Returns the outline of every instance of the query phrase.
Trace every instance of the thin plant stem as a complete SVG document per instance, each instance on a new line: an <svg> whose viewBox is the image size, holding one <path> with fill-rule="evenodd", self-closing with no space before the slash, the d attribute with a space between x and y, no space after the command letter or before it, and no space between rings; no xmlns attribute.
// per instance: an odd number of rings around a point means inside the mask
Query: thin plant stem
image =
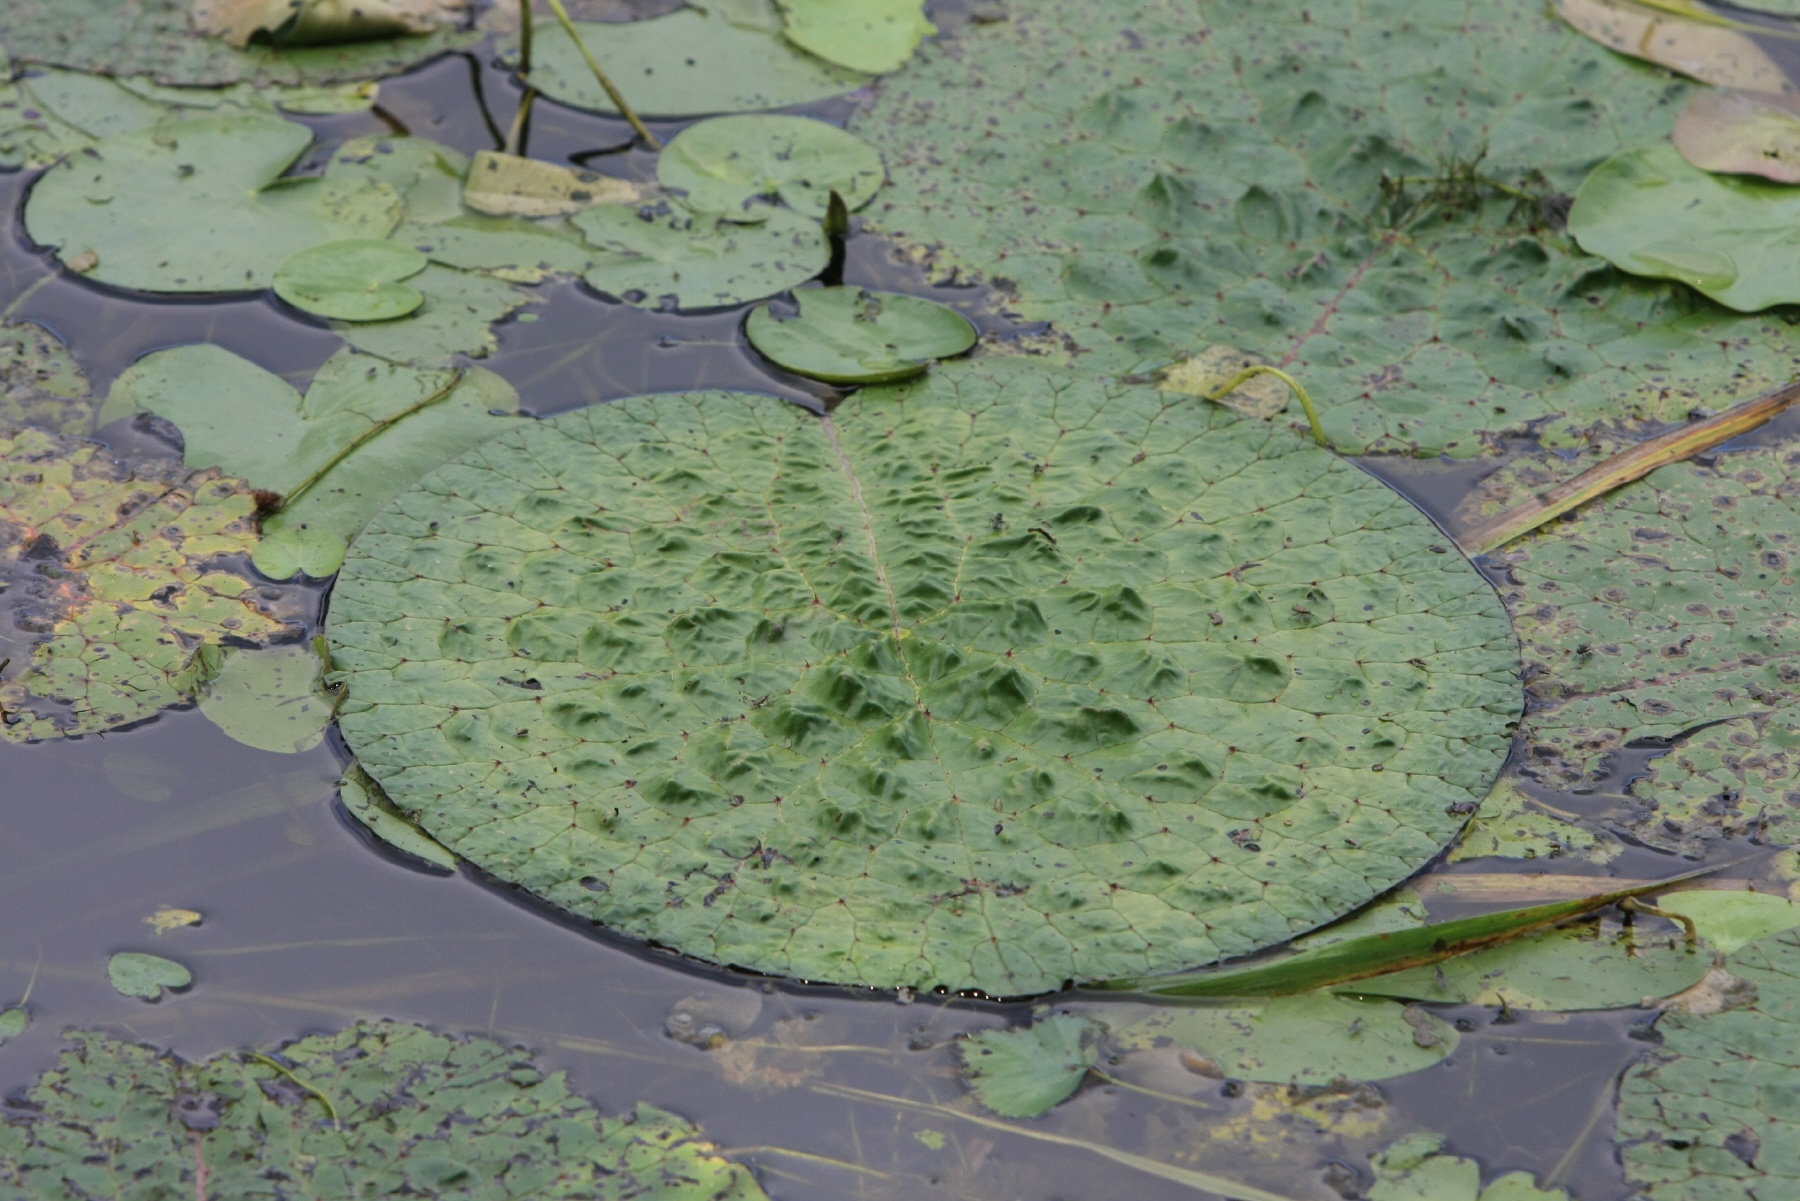
<svg viewBox="0 0 1800 1201"><path fill-rule="evenodd" d="M505 143L504 154L518 156L523 152L529 120L538 93L537 89L528 82Z"/></svg>
<svg viewBox="0 0 1800 1201"><path fill-rule="evenodd" d="M451 380L430 395L391 418L373 424L341 449L327 462L285 496L274 511L279 512L289 507L347 457L371 439L408 417L450 395L461 384L468 371L460 367L453 370Z"/></svg>
<svg viewBox="0 0 1800 1201"><path fill-rule="evenodd" d="M320 1100L331 1117L335 1128L341 1132L342 1126L339 1114L332 1100L324 1091L302 1078L291 1069L272 1057L259 1051L247 1052L252 1059L276 1070L286 1077L296 1085L310 1093Z"/></svg>
<svg viewBox="0 0 1800 1201"><path fill-rule="evenodd" d="M520 26L519 70L521 76L528 77L532 69L533 40L534 34L531 0L519 0Z"/></svg>
<svg viewBox="0 0 1800 1201"><path fill-rule="evenodd" d="M1636 913L1641 913L1662 918L1683 925L1685 932L1685 939L1691 948L1700 942L1696 922L1689 916L1663 909L1635 898L1628 898L1620 903L1621 909Z"/></svg>
<svg viewBox="0 0 1800 1201"><path fill-rule="evenodd" d="M546 0L591 70L615 106L644 141L653 149L659 151L663 149L663 145L645 125L610 80L577 31L561 0Z"/></svg>
<svg viewBox="0 0 1800 1201"><path fill-rule="evenodd" d="M0 324L9 323L17 310L39 290L55 279L60 278L61 273L53 271L41 277L25 288L0 314Z"/></svg>
<svg viewBox="0 0 1800 1201"><path fill-rule="evenodd" d="M1330 447L1312 398L1298 381L1282 369L1264 364L1255 364L1243 369L1206 399L1213 401L1219 401L1249 379L1262 374L1274 375L1285 383L1301 402L1315 439L1320 446Z"/></svg>

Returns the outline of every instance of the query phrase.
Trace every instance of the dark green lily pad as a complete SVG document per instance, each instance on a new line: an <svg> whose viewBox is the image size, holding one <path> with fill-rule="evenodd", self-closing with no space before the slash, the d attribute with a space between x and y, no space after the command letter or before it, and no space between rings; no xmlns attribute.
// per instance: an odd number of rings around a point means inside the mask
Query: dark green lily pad
<svg viewBox="0 0 1800 1201"><path fill-rule="evenodd" d="M464 1198L499 1189L545 1201L622 1201L643 1196L665 1201L765 1201L749 1169L724 1159L691 1123L645 1103L605 1120L587 1100L572 1094L562 1073L547 1073L525 1051L483 1038L455 1039L410 1025L378 1021L266 1051L226 1052L196 1063L95 1033L75 1033L70 1050L27 1091L29 1109L0 1125L0 1179L20 1201L51 1201L90 1192L95 1181L128 1179L139 1196L193 1197L195 1164L206 1165L208 1197L270 1197L272 1180L312 1196Z"/></svg>
<svg viewBox="0 0 1800 1201"><path fill-rule="evenodd" d="M339 720L356 755L400 807L457 854L563 908L706 959L817 980L1017 993L1209 962L1284 940L1350 911L1416 870L1450 840L1497 771L1519 703L1511 635L1488 586L1411 506L1367 475L1288 431L1144 386L1100 383L1000 356L942 368L917 386L865 391L826 422L779 400L715 392L620 401L512 431L432 473L380 513L353 546L334 596L328 632L350 693Z"/></svg>
<svg viewBox="0 0 1800 1201"><path fill-rule="evenodd" d="M825 269L830 259L829 246L819 222L792 213L773 209L760 223L743 224L666 208L637 210L600 205L571 219L596 251L585 281L594 289L646 308L687 309L731 305L767 297L808 281Z"/></svg>
<svg viewBox="0 0 1800 1201"><path fill-rule="evenodd" d="M1492 0L1478 10L1394 0L1331 9L1303 0L1208 9L1201 23L1186 3L1075 5L1049 0L1006 0L1006 20L961 28L954 53L923 55L890 79L848 125L881 153L890 181L863 220L944 276L991 285L1026 320L1052 322L1079 347L1084 371L1146 373L1219 344L1287 366L1318 401L1327 435L1338 448L1478 455L1487 435L1566 414L1543 437L1565 448L1598 423L1624 419L1682 420L1696 400L1720 409L1791 379L1800 335L1783 321L1725 313L1681 284L1621 275L1580 252L1557 227L1562 202L1609 155L1666 140L1691 86L1617 56L1559 22L1538 0Z"/></svg>
<svg viewBox="0 0 1800 1201"><path fill-rule="evenodd" d="M646 116L677 117L775 109L812 102L853 90L868 82L868 77L818 60L789 46L779 36L734 24L725 12L690 6L657 18L626 23L574 22L587 46L632 107ZM541 18L534 31L532 83L552 99L579 108L608 113L617 111L559 21Z"/></svg>
<svg viewBox="0 0 1800 1201"><path fill-rule="evenodd" d="M820 219L827 213L830 192L836 191L851 211L864 206L878 191L885 175L881 160L868 143L829 124L811 118L776 115L748 115L717 118L692 125L671 140L657 160L657 181L682 197L683 204L694 211L727 216L739 221L755 221L770 210L755 202L778 199L797 212Z"/></svg>
<svg viewBox="0 0 1800 1201"><path fill-rule="evenodd" d="M164 989L182 989L192 984L192 973L181 964L159 956L135 952L123 952L112 955L108 963L108 975L113 987L121 994L155 1001L160 999Z"/></svg>
<svg viewBox="0 0 1800 1201"><path fill-rule="evenodd" d="M63 160L35 182L25 208L26 229L37 243L56 248L65 264L96 255L85 275L116 286L156 292L232 292L266 288L283 262L308 247L348 239L385 237L400 217L400 198L392 187L346 173L329 172L323 179L278 179L311 143L308 127L270 116L252 114L198 119L102 138L90 152Z"/></svg>
<svg viewBox="0 0 1800 1201"><path fill-rule="evenodd" d="M1002 1116L1020 1118L1040 1116L1075 1093L1095 1061L1103 1028L1088 1017L1061 1014L1034 1021L1030 1026L980 1031L958 1044L964 1080L981 1105Z"/></svg>
<svg viewBox="0 0 1800 1201"><path fill-rule="evenodd" d="M974 346L978 336L972 322L952 308L923 298L847 287L800 289L795 295L799 312L784 318L768 304L753 311L746 325L746 334L757 350L782 367L803 375L839 384L870 384L902 380L926 370L932 361L964 353Z"/></svg>
<svg viewBox="0 0 1800 1201"><path fill-rule="evenodd" d="M278 267L272 282L274 291L285 301L309 313L349 321L384 321L408 315L423 304L425 295L402 282L424 270L429 260L417 250L385 239L362 239L327 243L299 252Z"/></svg>
<svg viewBox="0 0 1800 1201"><path fill-rule="evenodd" d="M1747 313L1800 299L1800 191L1754 176L1713 174L1692 165L1671 145L1659 145L1618 154L1597 168L1582 185L1569 216L1569 230L1583 248L1634 274L1679 280L1727 306Z"/></svg>

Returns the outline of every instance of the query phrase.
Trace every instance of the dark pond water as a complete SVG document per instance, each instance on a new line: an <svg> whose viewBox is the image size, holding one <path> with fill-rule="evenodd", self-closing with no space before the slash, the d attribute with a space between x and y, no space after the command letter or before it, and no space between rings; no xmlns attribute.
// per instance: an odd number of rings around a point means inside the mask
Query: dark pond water
<svg viewBox="0 0 1800 1201"><path fill-rule="evenodd" d="M1032 1006L812 990L712 972L551 918L476 875L433 876L382 853L335 805L335 783L348 757L334 740L304 754L274 755L237 744L191 709L109 736L0 748L0 907L0 1002L29 993L35 1024L0 1053L0 1091L21 1087L54 1059L64 1029L101 1026L196 1057L385 1016L530 1044L610 1113L645 1099L701 1122L710 1138L752 1162L776 1199L942 1196L1000 1199L1194 1196L1188 1187L1124 1168L1092 1152L901 1104L955 1101L962 1094L950 1044L957 1034L1026 1017ZM1612 1144L1611 1099L1621 1070L1644 1049L1637 1013L1513 1016L1465 1006L1444 1011L1468 1027L1452 1059L1339 1106L1301 1112L1277 1089L1228 1090L1203 1077L1094 1085L1028 1129L1109 1146L1307 1198L1333 1198L1328 1160L1352 1161L1412 1130L1436 1130L1496 1170L1526 1169L1588 1201L1624 1196ZM642 392L724 387L772 393L815 408L837 394L769 369L738 333L745 312L647 313L566 283L545 285L537 321L504 323L491 367L516 384L530 413L545 414ZM265 298L149 303L61 275L15 232L0 248L0 304L64 337L99 391L143 353L189 342L216 342L302 385L339 344L328 331ZM379 112L312 120L323 145L369 133L411 131L468 151L492 147L516 105L516 85L477 55L446 58L382 86ZM623 124L539 102L531 134L532 154L641 178L652 170L645 155L626 150ZM938 286L872 236L850 238L844 280L933 296L961 308L997 336L1020 327L973 289ZM152 1006L114 993L102 967L120 949L167 953L195 969L192 991ZM1369 465L1442 521L1479 475L1495 466L1390 460ZM1521 903L1540 864L1478 860L1445 875L1520 873L1518 895L1489 887L1473 900L1423 887L1436 918ZM1650 751L1623 755L1612 780L1588 795L1538 793L1582 819L1601 820ZM668 1035L672 1009L730 1027L734 1042L709 1052ZM1619 876L1662 876L1689 865L1634 849L1609 866ZM164 905L201 911L202 926L156 935L144 919ZM325 591L288 587L286 605L318 622ZM0 186L15 213L31 177L12 174ZM840 121L860 102L854 97L807 110ZM120 441L119 453L161 452Z"/></svg>

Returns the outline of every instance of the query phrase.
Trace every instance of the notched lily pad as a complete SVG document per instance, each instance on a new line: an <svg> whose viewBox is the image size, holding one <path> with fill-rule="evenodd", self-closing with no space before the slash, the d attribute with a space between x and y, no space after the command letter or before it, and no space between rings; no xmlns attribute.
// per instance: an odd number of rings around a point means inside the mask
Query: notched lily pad
<svg viewBox="0 0 1800 1201"><path fill-rule="evenodd" d="M108 962L108 974L113 987L121 994L153 1001L161 999L164 989L180 990L192 984L192 973L180 963L155 955L135 952L121 952L113 955Z"/></svg>
<svg viewBox="0 0 1800 1201"><path fill-rule="evenodd" d="M747 224L687 213L666 205L638 210L609 207L590 208L572 219L595 251L585 282L596 290L645 308L688 309L733 305L770 296L806 282L823 271L830 261L829 245L818 222L787 211L773 210L759 223Z"/></svg>
<svg viewBox="0 0 1800 1201"><path fill-rule="evenodd" d="M778 199L797 212L817 218L825 217L831 191L837 191L852 212L867 203L879 189L885 175L881 159L866 141L813 118L776 115L718 117L686 128L667 145L656 163L659 183L682 198L683 205L695 211L727 216L736 221L755 221L770 210L755 202Z"/></svg>
<svg viewBox="0 0 1800 1201"><path fill-rule="evenodd" d="M796 291L797 311L783 317L767 304L751 312L745 332L756 349L779 365L799 374L839 384L872 384L902 380L925 371L934 360L960 355L974 346L979 335L970 321L951 307L922 298L850 287L831 287Z"/></svg>
<svg viewBox="0 0 1800 1201"><path fill-rule="evenodd" d="M316 315L350 321L384 321L412 314L424 301L423 294L402 282L423 271L429 260L418 250L387 240L360 239L327 243L304 250L285 261L274 273L272 284L276 294L293 306Z"/></svg>
<svg viewBox="0 0 1800 1201"><path fill-rule="evenodd" d="M817 980L1022 993L1209 962L1290 938L1364 904L1438 853L1496 774L1518 704L1512 637L1488 586L1413 507L1367 475L1289 432L1146 388L1063 375L1019 358L947 364L917 385L864 392L827 422L782 401L716 392L621 401L521 427L430 474L381 512L354 545L333 599L328 636L350 692L339 719L358 758L400 807L457 854L563 908L707 959Z"/></svg>
<svg viewBox="0 0 1800 1201"><path fill-rule="evenodd" d="M979 1031L958 1044L963 1079L978 1101L988 1109L1005 1117L1023 1118L1040 1116L1075 1093L1095 1061L1103 1028L1090 1018L1061 1013L1032 1022L1029 1026Z"/></svg>

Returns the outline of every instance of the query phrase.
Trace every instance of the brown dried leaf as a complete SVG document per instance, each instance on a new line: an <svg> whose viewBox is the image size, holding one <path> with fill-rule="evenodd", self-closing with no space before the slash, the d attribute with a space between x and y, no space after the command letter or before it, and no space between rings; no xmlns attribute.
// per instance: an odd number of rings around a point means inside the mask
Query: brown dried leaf
<svg viewBox="0 0 1800 1201"><path fill-rule="evenodd" d="M489 151L478 151L472 159L463 197L468 206L487 215L532 218L566 216L599 204L631 205L647 200L655 188L610 176L563 167L553 163Z"/></svg>
<svg viewBox="0 0 1800 1201"><path fill-rule="evenodd" d="M427 32L460 19L467 9L466 0L193 0L190 16L198 33L217 37L242 50L260 33L274 44L289 46L337 44Z"/></svg>
<svg viewBox="0 0 1800 1201"><path fill-rule="evenodd" d="M1694 91L1672 134L1674 144L1686 160L1704 171L1758 175L1783 183L1800 183L1800 97L1786 94L1724 91Z"/></svg>
<svg viewBox="0 0 1800 1201"><path fill-rule="evenodd" d="M1793 93L1797 90L1777 64L1748 35L1733 28L1692 20L1632 4L1624 0L1557 0L1560 13L1572 27L1615 51L1662 65L1714 86L1769 93Z"/></svg>

